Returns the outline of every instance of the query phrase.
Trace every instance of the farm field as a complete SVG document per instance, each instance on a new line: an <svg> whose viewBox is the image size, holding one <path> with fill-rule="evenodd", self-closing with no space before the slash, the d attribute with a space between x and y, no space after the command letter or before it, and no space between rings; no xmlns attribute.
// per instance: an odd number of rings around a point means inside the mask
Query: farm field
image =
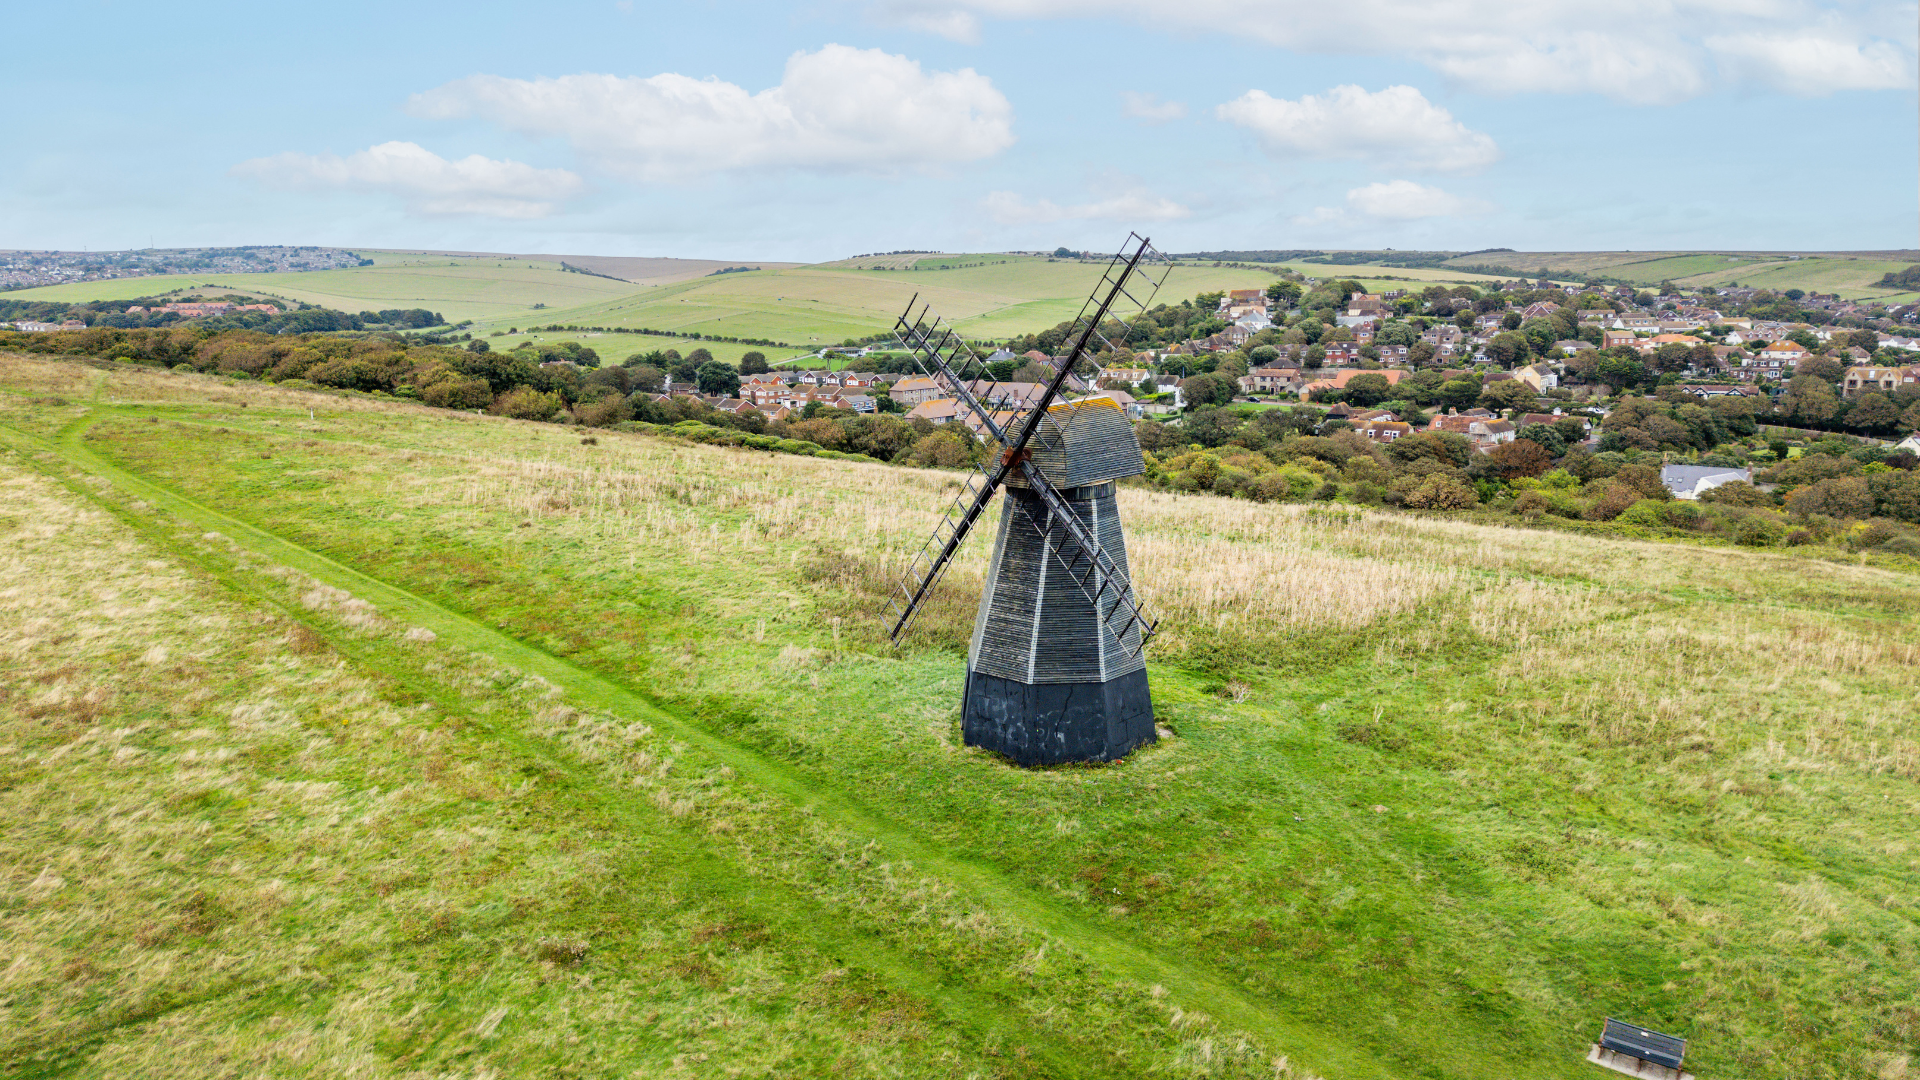
<svg viewBox="0 0 1920 1080"><path fill-rule="evenodd" d="M631 326L786 341L802 347L816 347L885 331L916 294L968 336L998 337L1041 330L1073 317L1105 266L1026 259L1007 263L924 271L845 270L814 267L729 274L653 289L636 294L541 314L540 321L569 325ZM1173 303L1210 290L1264 286L1273 276L1263 271L1176 267L1162 290L1162 298Z"/></svg>
<svg viewBox="0 0 1920 1080"><path fill-rule="evenodd" d="M957 745L963 643L987 551L974 541L908 647L883 644L879 595L951 497L955 474L726 449L452 413L148 369L0 355L0 816L1 1064L16 1075L598 1075L1586 1077L1585 1047L1608 1014L1688 1035L1697 1075L1899 1078L1920 1039L1920 851L1915 850L1920 579L1894 571L1770 552L1601 539L1335 506L1270 505L1123 488L1120 503L1143 602L1164 620L1150 669L1163 740L1120 765L1027 771Z"/></svg>
<svg viewBox="0 0 1920 1080"><path fill-rule="evenodd" d="M1630 252L1514 253L1503 252L1461 257L1461 265L1494 262L1522 269L1544 268L1577 276L1591 273L1651 286L1668 279L1685 288L1735 283L1784 291L1789 288L1835 293L1849 299L1879 298L1892 303L1910 303L1920 294L1892 292L1873 286L1883 275L1920 262L1920 252L1802 253L1736 252Z"/></svg>
<svg viewBox="0 0 1920 1080"><path fill-rule="evenodd" d="M427 307L455 323L473 319L475 336L502 330L549 324L639 328L782 341L807 349L886 331L916 293L967 334L996 337L1041 330L1072 317L1101 274L1103 266L1032 259L901 273L808 267L776 268L646 285L563 271L558 264L504 257L497 262L401 253L369 253L376 266L298 274L213 275L188 281L169 277L83 283L9 292L7 298L66 300L124 299L191 287L246 291L354 312L395 307ZM1265 271L1180 267L1174 270L1161 296L1173 302L1215 289L1262 286L1273 278ZM631 338L639 348L684 347L664 338ZM733 356L753 346L726 349ZM702 342L718 356L722 348Z"/></svg>

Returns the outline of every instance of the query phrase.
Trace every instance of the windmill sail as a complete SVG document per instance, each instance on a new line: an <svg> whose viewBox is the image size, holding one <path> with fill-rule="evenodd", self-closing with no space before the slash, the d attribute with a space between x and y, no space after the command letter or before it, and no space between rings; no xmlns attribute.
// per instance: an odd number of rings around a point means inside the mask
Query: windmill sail
<svg viewBox="0 0 1920 1080"><path fill-rule="evenodd" d="M961 376L971 367L984 367L963 339L922 306L916 314L917 295L897 322L895 335L912 351L921 370L955 396L979 422L983 436L992 439L997 449L963 485L946 516L908 565L891 604L895 618L890 637L899 641L922 609L968 533L998 490L1016 474L1049 505L1044 519L1034 519L1061 553L1062 563L1118 637L1133 641L1136 655L1154 628L1141 612L1125 572L1079 526L1033 459L1028 447L1042 427L1041 422L1079 361L1088 354L1124 345L1131 323L1149 307L1166 275L1166 264L1146 239L1135 234L1106 267L1100 280L1068 327L1069 350L1049 361L1051 375L1040 396L1020 409L995 414Z"/></svg>

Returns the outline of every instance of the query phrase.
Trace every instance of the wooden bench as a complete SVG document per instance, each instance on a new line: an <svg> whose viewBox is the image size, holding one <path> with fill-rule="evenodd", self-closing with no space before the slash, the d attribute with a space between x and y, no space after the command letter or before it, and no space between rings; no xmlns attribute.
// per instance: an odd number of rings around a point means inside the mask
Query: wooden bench
<svg viewBox="0 0 1920 1080"><path fill-rule="evenodd" d="M1686 1040L1608 1017L1598 1042L1592 1045L1587 1061L1615 1071L1647 1080L1692 1080L1692 1074L1683 1071Z"/></svg>

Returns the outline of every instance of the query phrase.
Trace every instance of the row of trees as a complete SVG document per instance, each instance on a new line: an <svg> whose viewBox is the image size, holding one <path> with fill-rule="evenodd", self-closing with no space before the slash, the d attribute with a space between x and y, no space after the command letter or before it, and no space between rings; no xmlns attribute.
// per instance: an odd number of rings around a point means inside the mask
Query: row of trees
<svg viewBox="0 0 1920 1080"><path fill-rule="evenodd" d="M1741 481L1708 491L1699 503L1676 502L1662 481L1661 465L1668 452L1613 448L1590 454L1580 442L1585 426L1574 417L1521 429L1521 437L1483 452L1462 435L1425 431L1381 445L1303 407L1254 413L1238 409L1197 410L1180 429L1145 422L1139 429L1150 460L1146 482L1166 489L1260 500L1334 500L1432 510L1468 510L1642 532L1711 533L1742 544L1769 545L1829 541L1920 556L1920 475L1915 454L1837 439L1810 447L1805 455L1787 460L1788 447L1755 439L1718 443L1716 453L1687 455L1692 462L1733 466L1749 462L1764 469L1758 478L1781 487L1773 494ZM1677 443L1711 441L1724 430L1726 417L1694 405L1665 413L1654 403L1614 430L1659 430ZM1692 424L1690 432L1667 431L1661 422L1680 423Z"/></svg>

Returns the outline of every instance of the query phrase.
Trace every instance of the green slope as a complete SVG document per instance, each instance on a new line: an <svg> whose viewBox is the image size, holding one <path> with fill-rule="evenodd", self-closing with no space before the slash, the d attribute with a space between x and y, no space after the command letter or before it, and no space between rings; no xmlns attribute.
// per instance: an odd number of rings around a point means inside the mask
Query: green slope
<svg viewBox="0 0 1920 1080"><path fill-rule="evenodd" d="M1905 1049L1906 974L1920 949L1920 873L1906 853L1919 748L1909 702L1920 686L1903 634L1920 591L1911 574L1768 553L1605 540L1406 515L1122 491L1144 599L1166 619L1151 669L1166 740L1120 767L1021 771L957 746L953 724L963 631L982 552L970 546L928 622L929 641L897 652L879 641L876 590L951 494L952 475L737 452L600 432L593 447L565 429L432 414L173 375L79 370L71 384L22 376L10 424L50 436L20 460L55 452L187 527L232 538L257 561L317 576L491 664L540 675L583 715L652 726L692 777L727 777L683 819L716 856L764 869L877 939L874 967L935 1015L965 1067L906 1051L901 1074L965 1074L983 1056L998 1009L1046 1031L1092 1019L1113 1047L1083 1070L1116 1075L1248 1074L1280 1054L1324 1076L1574 1077L1601 1015L1626 1015L1691 1036L1700 1074L1876 1076ZM1206 1053L1225 1056L1245 1031L1252 1054L1224 1061L1183 1043L1176 1062L1132 998L1158 982L1167 1006L1228 1022ZM167 412L45 404L86 398L91 377L102 401L175 397ZM584 919L604 916L612 898L581 900ZM946 988L993 987L987 1001Z"/></svg>

